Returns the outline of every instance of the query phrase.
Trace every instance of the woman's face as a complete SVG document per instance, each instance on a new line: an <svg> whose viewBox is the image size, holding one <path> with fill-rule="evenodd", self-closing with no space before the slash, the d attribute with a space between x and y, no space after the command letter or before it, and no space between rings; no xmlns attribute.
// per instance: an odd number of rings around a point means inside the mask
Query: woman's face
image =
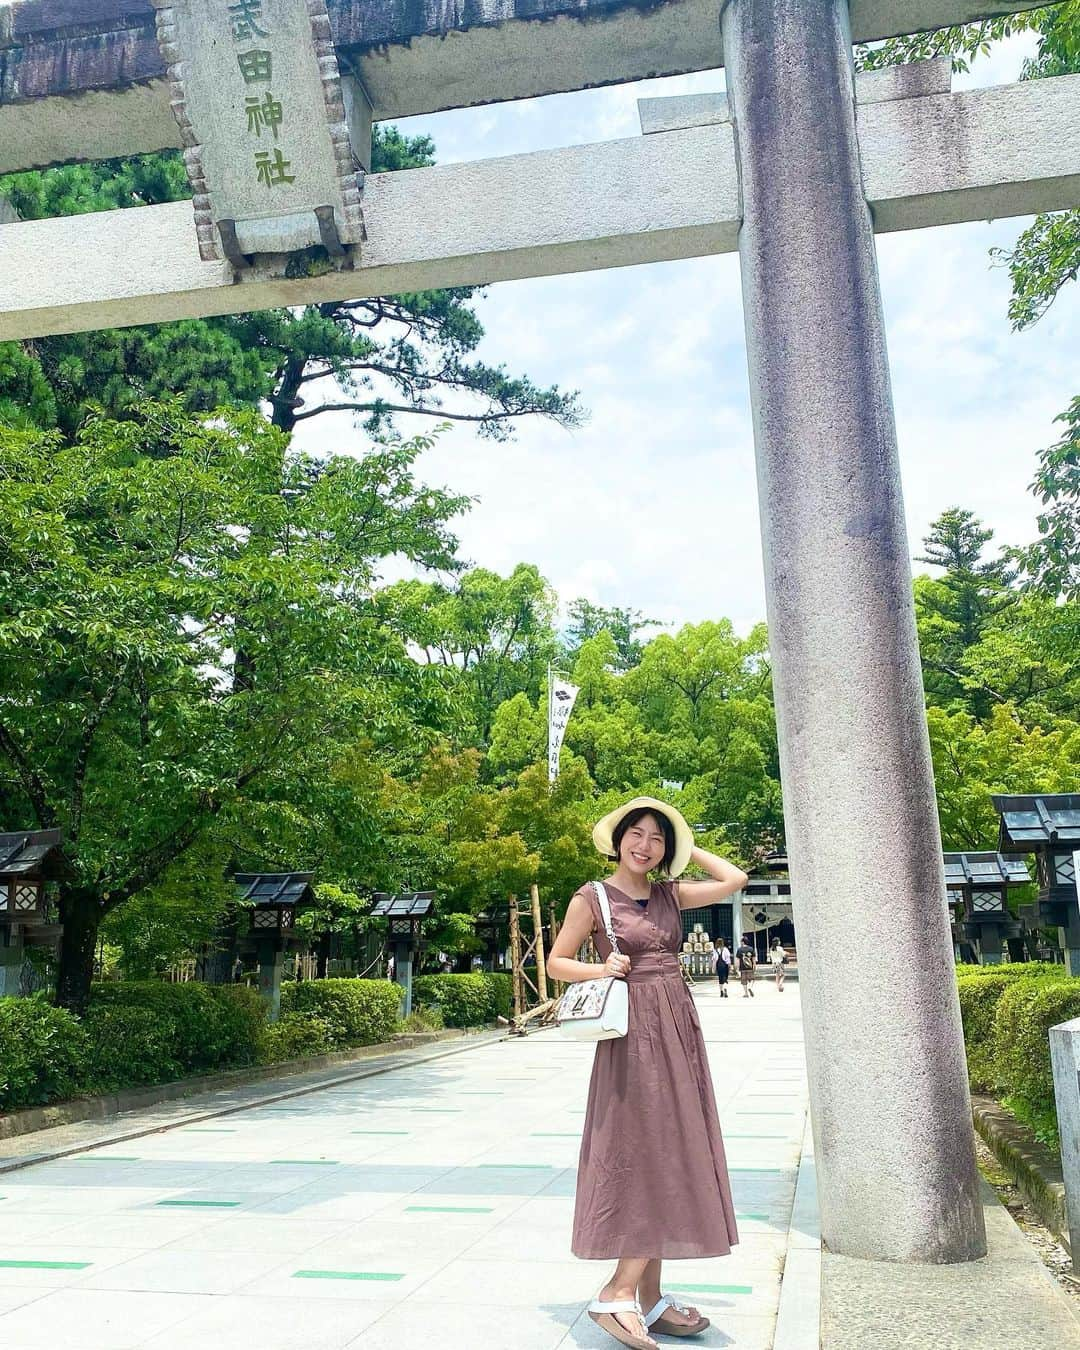
<svg viewBox="0 0 1080 1350"><path fill-rule="evenodd" d="M665 849L665 838L659 822L651 815L646 815L626 830L620 848L620 862L633 872L643 876L658 867L663 860Z"/></svg>

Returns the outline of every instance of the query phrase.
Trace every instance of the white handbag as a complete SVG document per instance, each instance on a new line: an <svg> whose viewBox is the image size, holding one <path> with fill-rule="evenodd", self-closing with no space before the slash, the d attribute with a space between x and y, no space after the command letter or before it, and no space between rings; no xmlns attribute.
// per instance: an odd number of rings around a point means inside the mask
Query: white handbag
<svg viewBox="0 0 1080 1350"><path fill-rule="evenodd" d="M603 977L572 984L560 999L556 1012L557 1029L567 1038L584 1041L598 1041L626 1036L628 1028L628 991L626 979ZM600 882L593 883L613 953L619 951L613 928L610 907L605 889Z"/></svg>

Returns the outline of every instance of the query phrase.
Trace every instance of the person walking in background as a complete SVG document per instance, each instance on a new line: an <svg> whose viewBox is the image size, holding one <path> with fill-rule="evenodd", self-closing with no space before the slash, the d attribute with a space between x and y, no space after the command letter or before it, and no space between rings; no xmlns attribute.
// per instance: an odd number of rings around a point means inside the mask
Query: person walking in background
<svg viewBox="0 0 1080 1350"><path fill-rule="evenodd" d="M718 939L715 945L715 952L716 956L715 969L719 984L720 995L723 999L728 997L728 983L733 959L732 954L727 944L723 939Z"/></svg>
<svg viewBox="0 0 1080 1350"><path fill-rule="evenodd" d="M747 935L743 934L735 953L735 961L742 985L744 997L754 997L753 981L756 967L756 957L753 947L749 944Z"/></svg>
<svg viewBox="0 0 1080 1350"><path fill-rule="evenodd" d="M788 956L780 940L777 936L772 943L769 955L769 959L774 971L776 986L779 991L783 992L785 975L784 967Z"/></svg>

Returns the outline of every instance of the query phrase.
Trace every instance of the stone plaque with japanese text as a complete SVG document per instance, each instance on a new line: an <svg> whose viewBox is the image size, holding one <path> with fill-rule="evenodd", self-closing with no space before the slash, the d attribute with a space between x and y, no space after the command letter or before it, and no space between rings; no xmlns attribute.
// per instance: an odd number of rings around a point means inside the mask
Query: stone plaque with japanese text
<svg viewBox="0 0 1080 1350"><path fill-rule="evenodd" d="M288 253L323 243L332 253L363 238L359 185L339 73L324 0L155 0L159 45L168 64L173 110L183 135L185 159L193 189L200 254L205 259L228 258L242 267L252 255Z"/></svg>

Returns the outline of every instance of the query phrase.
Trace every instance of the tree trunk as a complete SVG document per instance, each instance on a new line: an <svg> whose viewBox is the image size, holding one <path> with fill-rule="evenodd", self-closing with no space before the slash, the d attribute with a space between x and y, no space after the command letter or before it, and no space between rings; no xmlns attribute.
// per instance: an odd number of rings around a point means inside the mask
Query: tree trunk
<svg viewBox="0 0 1080 1350"><path fill-rule="evenodd" d="M97 938L102 916L101 902L97 894L91 890L62 888L59 905L63 931L60 947L57 986L57 1001L59 1005L77 1013L84 1012L89 1002Z"/></svg>
<svg viewBox="0 0 1080 1350"><path fill-rule="evenodd" d="M290 434L295 428L297 408L302 405L299 395L308 359L297 355L291 355L288 359L283 370L276 390L268 397L272 407L272 425Z"/></svg>

